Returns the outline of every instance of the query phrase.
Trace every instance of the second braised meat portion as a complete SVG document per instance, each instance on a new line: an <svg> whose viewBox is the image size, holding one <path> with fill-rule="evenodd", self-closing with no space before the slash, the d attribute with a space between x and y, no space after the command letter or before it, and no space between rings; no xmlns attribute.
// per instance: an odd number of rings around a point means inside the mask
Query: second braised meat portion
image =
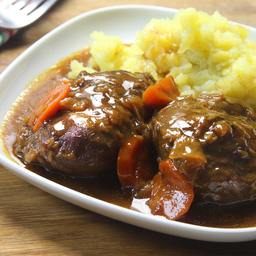
<svg viewBox="0 0 256 256"><path fill-rule="evenodd" d="M155 83L154 79L148 74L142 73L130 73L122 71L110 71L106 72L96 73L91 74L83 72L75 79L70 82L70 91L67 97L60 102L61 108L55 115L48 120L35 132L29 127L29 116L25 119L23 124L20 128L17 137L17 141L14 146L14 152L27 163L41 164L51 170L61 172L69 175L80 176L93 176L100 172L111 169L116 167L117 155L120 147L128 137L134 134L139 134L147 137L148 131L148 125L145 123L152 113L150 109L145 106L141 98L144 90L150 85Z"/></svg>
<svg viewBox="0 0 256 256"><path fill-rule="evenodd" d="M197 98L191 96L179 97L157 113L152 122L153 136L154 143L157 149L159 161L169 158L173 160L179 171L187 176L194 189L196 198L201 202L210 202L220 204L229 204L248 200L256 199L256 118L254 112L246 103L220 95L204 95Z"/></svg>

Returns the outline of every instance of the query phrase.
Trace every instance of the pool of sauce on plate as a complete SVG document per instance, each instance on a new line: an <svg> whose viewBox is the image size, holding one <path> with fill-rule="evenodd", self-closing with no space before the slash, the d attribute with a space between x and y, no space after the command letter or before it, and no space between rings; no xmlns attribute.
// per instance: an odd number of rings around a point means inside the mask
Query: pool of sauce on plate
<svg viewBox="0 0 256 256"><path fill-rule="evenodd" d="M90 55L89 50L83 50L72 55L59 62L32 81L30 85L26 88L26 93L22 94L17 104L13 105L3 123L1 135L6 153L13 160L23 165L12 153L12 146L15 140L18 128L26 115L29 115L36 106L41 97L52 87L58 84L62 78L67 76L67 74L70 70L70 62L74 59L87 65ZM45 170L42 166L36 165L27 165L26 168L39 175L52 181L74 190L101 200L127 208L131 208L132 198L132 192L128 189L122 188L115 172L105 173L93 178L79 178L62 175ZM231 205L229 206L222 206L210 204L200 205L193 203L188 213L183 217L178 220L179 221L202 226L228 228L256 227L256 200L252 202L245 202L238 206Z"/></svg>

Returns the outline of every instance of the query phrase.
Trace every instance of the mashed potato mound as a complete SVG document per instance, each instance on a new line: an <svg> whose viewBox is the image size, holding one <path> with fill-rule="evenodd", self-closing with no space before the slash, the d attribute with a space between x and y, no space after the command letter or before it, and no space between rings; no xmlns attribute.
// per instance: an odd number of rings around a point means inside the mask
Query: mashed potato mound
<svg viewBox="0 0 256 256"><path fill-rule="evenodd" d="M101 32L93 32L91 36L94 40L91 46L91 50L92 57L89 64L91 70L98 69L102 71L120 69L136 72L136 71L149 72L158 80L166 76L173 75L182 95L194 94L195 96L201 93L222 93L229 96L243 99L256 108L256 43L247 39L249 33L248 29L240 25L229 23L227 19L220 15L217 11L212 15L202 12L198 12L193 8L181 9L175 16L173 20L165 19L153 19L139 32L137 32L135 42L130 46L124 44L118 37L108 36Z"/></svg>

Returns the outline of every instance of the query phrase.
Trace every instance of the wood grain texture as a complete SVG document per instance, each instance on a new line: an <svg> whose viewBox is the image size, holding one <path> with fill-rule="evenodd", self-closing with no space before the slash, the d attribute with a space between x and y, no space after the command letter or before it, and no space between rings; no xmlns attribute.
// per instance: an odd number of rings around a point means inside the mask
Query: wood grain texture
<svg viewBox="0 0 256 256"><path fill-rule="evenodd" d="M110 219L78 207L52 196L38 189L15 176L0 165L0 255L49 255L158 255L174 255L178 256L195 255L256 255L255 241L234 244L222 243L214 243L195 241L162 234L150 231ZM155 5L176 8L194 7L198 10L206 11L211 14L217 10L230 20L256 27L256 2L247 0L214 0L210 1L188 0L164 0L160 1L152 0L128 0L121 1L115 0L60 0L58 4L54 7L38 21L32 25L19 31L8 43L0 48L0 73L16 58L25 50L37 40L56 27L69 19L87 11L106 6L125 4L140 4Z"/></svg>

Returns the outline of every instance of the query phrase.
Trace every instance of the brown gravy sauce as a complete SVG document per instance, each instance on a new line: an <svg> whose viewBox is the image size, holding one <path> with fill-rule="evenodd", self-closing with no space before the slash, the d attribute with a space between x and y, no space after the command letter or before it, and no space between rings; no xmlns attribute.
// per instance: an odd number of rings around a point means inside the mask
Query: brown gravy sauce
<svg viewBox="0 0 256 256"><path fill-rule="evenodd" d="M24 165L13 153L13 146L19 126L22 122L25 116L29 115L36 106L38 102L47 91L52 87L58 84L67 75L70 70L70 62L75 59L87 65L90 55L87 49L76 53L62 60L32 81L12 107L9 112L3 123L1 135L6 153L11 159L24 166ZM42 167L38 165L26 165L25 167L31 171L39 175L64 186L95 198L127 208L131 208L132 198L131 190L122 188L116 175L105 173L96 178L77 178L65 176L47 171ZM183 217L178 220L192 224L211 227L231 228L256 227L256 200L255 202L244 203L239 206L221 206L208 204L200 205L193 203L188 213Z"/></svg>

